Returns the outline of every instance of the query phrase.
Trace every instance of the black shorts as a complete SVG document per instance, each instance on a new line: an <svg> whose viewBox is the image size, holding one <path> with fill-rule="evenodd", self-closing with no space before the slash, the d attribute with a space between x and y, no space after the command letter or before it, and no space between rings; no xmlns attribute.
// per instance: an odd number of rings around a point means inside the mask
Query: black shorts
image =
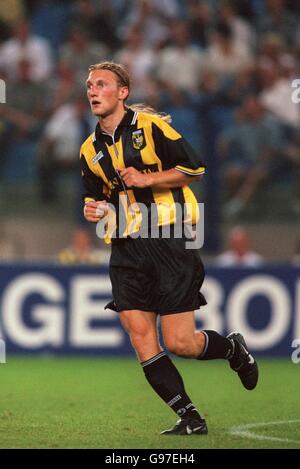
<svg viewBox="0 0 300 469"><path fill-rule="evenodd" d="M173 238L169 239L161 238L126 238L112 244L112 249L110 263L110 276L112 285L113 299L106 307L118 312L134 309L151 312L155 312L161 315L192 311L207 303L200 291L204 278L204 269L198 250L185 248L186 238Z"/></svg>

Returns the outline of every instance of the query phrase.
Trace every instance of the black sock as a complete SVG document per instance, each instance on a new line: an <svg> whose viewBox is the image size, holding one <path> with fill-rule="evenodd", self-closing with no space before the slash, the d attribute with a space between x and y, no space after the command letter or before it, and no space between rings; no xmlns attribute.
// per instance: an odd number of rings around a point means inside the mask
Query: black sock
<svg viewBox="0 0 300 469"><path fill-rule="evenodd" d="M177 369L165 352L161 352L147 361L141 363L147 380L154 390L172 409L180 417L186 416L193 417L197 419L201 419L201 417L195 408L185 391L184 384L181 376Z"/></svg>
<svg viewBox="0 0 300 469"><path fill-rule="evenodd" d="M233 341L227 338L222 336L216 332L211 330L205 330L201 332L203 332L206 340L205 347L203 351L198 358L200 360L209 360L222 358L224 359L228 359L232 358L234 354L235 346Z"/></svg>

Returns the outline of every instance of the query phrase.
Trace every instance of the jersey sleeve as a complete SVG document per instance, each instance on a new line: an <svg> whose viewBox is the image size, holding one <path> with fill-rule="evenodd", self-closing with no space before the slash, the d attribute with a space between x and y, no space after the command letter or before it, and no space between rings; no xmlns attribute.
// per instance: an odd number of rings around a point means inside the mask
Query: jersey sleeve
<svg viewBox="0 0 300 469"><path fill-rule="evenodd" d="M198 154L186 140L174 129L173 129L168 123L157 117L152 123L152 134L155 147L155 152L162 162L163 169L165 170L173 168L191 176L197 176L205 173L205 165Z"/></svg>
<svg viewBox="0 0 300 469"><path fill-rule="evenodd" d="M107 199L107 198L103 191L104 187L104 183L100 177L93 173L89 167L85 158L84 154L81 153L80 158L80 162L81 174L83 185L84 192L82 195L83 201L86 202L92 200L96 201L101 200Z"/></svg>

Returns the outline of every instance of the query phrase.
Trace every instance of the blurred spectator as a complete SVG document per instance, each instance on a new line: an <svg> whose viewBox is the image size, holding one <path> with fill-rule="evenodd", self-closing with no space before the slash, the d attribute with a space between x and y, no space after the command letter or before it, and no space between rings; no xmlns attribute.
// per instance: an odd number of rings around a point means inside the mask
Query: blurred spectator
<svg viewBox="0 0 300 469"><path fill-rule="evenodd" d="M58 255L58 259L60 263L73 265L74 264L107 264L109 255L108 251L106 250L95 249L93 245L92 238L90 233L87 229L78 228L73 232L70 246L62 250Z"/></svg>
<svg viewBox="0 0 300 469"><path fill-rule="evenodd" d="M0 149L1 147L0 156L0 180L1 180L3 169L5 168L7 155L7 149L8 141L10 137L9 126L8 122L1 116L1 109L0 111ZM3 105L1 104L0 104L1 107Z"/></svg>
<svg viewBox="0 0 300 469"><path fill-rule="evenodd" d="M295 35L298 22L297 17L287 10L285 6L285 0L266 0L266 11L264 15L259 16L258 21L258 30L261 35L267 32L272 32L277 33L284 38L284 39L288 44L292 45L295 39Z"/></svg>
<svg viewBox="0 0 300 469"><path fill-rule="evenodd" d="M31 69L32 65L28 60L22 59L17 63L16 75L13 80L8 81L6 89L7 104L1 105L0 111L0 115L2 114L7 125L9 125L12 131L8 140L12 142L21 137L36 138L38 132L41 128L43 116L45 118L45 104L43 99L46 89L39 83L34 82L32 79Z"/></svg>
<svg viewBox="0 0 300 469"><path fill-rule="evenodd" d="M11 27L19 20L24 17L24 6L22 0L0 0L0 44L10 38L11 34Z"/></svg>
<svg viewBox="0 0 300 469"><path fill-rule="evenodd" d="M14 236L9 235L6 231L5 226L0 225L0 262L8 262L22 259L24 256L24 247L21 243L21 241Z"/></svg>
<svg viewBox="0 0 300 469"><path fill-rule="evenodd" d="M61 61L57 63L56 72L53 78L48 82L49 88L49 93L47 97L47 102L53 111L59 107L72 101L72 100L78 91L78 86L75 73L70 65L67 62ZM84 90L82 90L82 94L84 95Z"/></svg>
<svg viewBox="0 0 300 469"><path fill-rule="evenodd" d="M170 33L169 28L169 23L171 19L178 18L178 10L176 0L132 0L129 5L128 11L129 11L128 15L124 22L119 29L119 35L122 40L127 36L128 30L137 25L144 32L145 42L148 46L153 47L158 49L166 43L169 38Z"/></svg>
<svg viewBox="0 0 300 469"><path fill-rule="evenodd" d="M291 261L292 265L293 265L300 268L300 239L298 239L296 243L296 246L295 253Z"/></svg>
<svg viewBox="0 0 300 469"><path fill-rule="evenodd" d="M35 4L30 17L33 32L37 35L46 39L52 47L54 52L56 53L60 44L62 43L65 37L68 26L71 7L73 0L66 0L62 1L56 0L38 0Z"/></svg>
<svg viewBox="0 0 300 469"><path fill-rule="evenodd" d="M286 52L286 46L285 42L281 36L273 32L269 32L261 37L259 44L259 48L258 63L263 67L272 66L276 68L280 71L281 64L285 63L288 57L292 56Z"/></svg>
<svg viewBox="0 0 300 469"><path fill-rule="evenodd" d="M14 25L14 34L12 38L4 42L0 48L0 68L4 70L7 75L8 80L13 79L15 77L20 60L26 60L31 64L30 71L30 79L36 82L40 82L49 78L53 68L53 61L51 51L49 44L45 39L31 35L29 23L24 20L22 20Z"/></svg>
<svg viewBox="0 0 300 469"><path fill-rule="evenodd" d="M219 94L219 98L220 104L222 104L233 109L234 109L242 105L246 96L253 95L257 93L257 81L255 71L255 66L250 65L240 70L240 72L236 75L230 79L225 81L217 90L217 94Z"/></svg>
<svg viewBox="0 0 300 469"><path fill-rule="evenodd" d="M295 185L295 198L292 203L292 210L294 214L300 217L300 132L298 129L296 135L287 145L284 150L287 160L291 167L292 172L294 177Z"/></svg>
<svg viewBox="0 0 300 469"><path fill-rule="evenodd" d="M231 2L237 14L242 18L249 23L254 23L256 15L261 14L261 13L260 9L264 9L263 1L262 3L261 0L231 0Z"/></svg>
<svg viewBox="0 0 300 469"><path fill-rule="evenodd" d="M80 27L73 27L65 44L62 45L59 52L59 60L67 64L76 74L76 80L79 86L86 80L88 68L91 64L98 63L107 58L108 50L105 45L91 40L90 37L89 32Z"/></svg>
<svg viewBox="0 0 300 469"><path fill-rule="evenodd" d="M293 56L291 48L287 49L287 47L283 37L275 33L270 32L264 35L260 42L260 51L257 60L258 64L257 71L258 85L260 90L262 101L266 107L284 123L288 127L294 127L299 125L299 112L297 106L293 106L290 97L290 89L292 80L298 76L296 55Z"/></svg>
<svg viewBox="0 0 300 469"><path fill-rule="evenodd" d="M72 103L66 104L58 108L51 117L46 126L39 147L39 156L38 160L40 183L39 187L43 201L50 202L58 198L57 189L57 183L59 178L63 173L72 175L76 179L77 173L79 173L79 153L80 143L86 139L91 132L94 124L91 120L87 107L87 101L83 93L80 93Z"/></svg>
<svg viewBox="0 0 300 469"><path fill-rule="evenodd" d="M215 261L215 265L219 267L235 267L239 266L248 267L260 267L263 263L263 259L260 255L255 252L251 250L251 244L249 236L246 230L243 227L237 226L230 230L228 237L228 250L216 257Z"/></svg>
<svg viewBox="0 0 300 469"><path fill-rule="evenodd" d="M210 46L208 48L204 60L204 67L208 68L221 76L223 80L226 78L231 77L240 72L244 68L252 64L253 62L253 58L248 47L246 47L244 43L237 43L234 39L232 28L227 23L219 22L213 32Z"/></svg>
<svg viewBox="0 0 300 469"><path fill-rule="evenodd" d="M219 20L225 23L231 27L232 31L233 41L237 44L241 44L247 49L252 50L255 46L255 40L256 38L253 30L249 23L237 15L235 4L232 0L221 0L219 3L218 13L219 17Z"/></svg>
<svg viewBox="0 0 300 469"><path fill-rule="evenodd" d="M153 73L153 70L157 69L156 56L155 51L145 44L143 34L139 27L135 26L128 32L128 36L123 48L119 50L115 57L115 61L118 63L122 63L127 69L132 78L131 95L131 100L142 101L145 99L147 81Z"/></svg>
<svg viewBox="0 0 300 469"><path fill-rule="evenodd" d="M296 33L295 42L295 48L294 50L295 56L298 60L299 63L300 55L300 26L299 26Z"/></svg>
<svg viewBox="0 0 300 469"><path fill-rule="evenodd" d="M187 24L181 21L175 21L172 25L172 37L173 43L161 51L159 59L158 74L158 78L166 85L173 88L178 88L185 91L194 92L198 90L201 79L201 74L202 56L198 49L194 47L191 43Z"/></svg>
<svg viewBox="0 0 300 469"><path fill-rule="evenodd" d="M292 74L295 69L295 65L292 59L292 63L282 64L282 73L280 76L280 69L273 64L269 64L268 66L260 66L259 71L262 88L259 98L265 108L281 121L281 123L289 127L295 128L299 127L300 121L300 115L299 106L295 105L291 98L291 84L293 79ZM282 75L285 73L286 76Z"/></svg>
<svg viewBox="0 0 300 469"><path fill-rule="evenodd" d="M191 42L201 48L206 48L209 43L209 34L211 26L213 14L212 8L210 7L209 3L204 2L200 2L197 0L193 0L188 2L187 7L187 14L188 28L190 32Z"/></svg>
<svg viewBox="0 0 300 469"><path fill-rule="evenodd" d="M283 145L281 129L277 122L270 116L265 111L256 97L248 97L240 109L238 110L236 124L223 132L220 138L220 149L222 157L228 159L223 165L223 172L228 191L233 197L227 204L225 208L225 215L229 217L239 214L253 197L261 185L269 179L273 169L277 165L278 156Z"/></svg>
<svg viewBox="0 0 300 469"><path fill-rule="evenodd" d="M27 59L20 59L17 65L15 77L7 82L6 92L7 96L7 104L0 104L0 117L2 114L5 127L4 135L5 139L4 146L0 148L3 153L3 171L6 179L11 181L14 180L30 181L34 176L36 157L36 144L41 132L47 110L44 100L44 96L47 95L47 86L32 80L32 75L31 70L32 64Z"/></svg>
<svg viewBox="0 0 300 469"><path fill-rule="evenodd" d="M117 18L118 12L111 1L107 2L95 2L92 0L80 0L74 3L74 10L70 20L73 27L79 27L89 32L92 41L104 44L114 51L119 44L119 41L116 34L117 26ZM123 17L122 13L120 17Z"/></svg>
<svg viewBox="0 0 300 469"><path fill-rule="evenodd" d="M22 19L25 15L24 2L21 0L0 0L0 20L3 25L9 28L18 21Z"/></svg>
<svg viewBox="0 0 300 469"><path fill-rule="evenodd" d="M5 23L0 17L0 45L1 47L1 43L9 39L10 35L10 29L7 23Z"/></svg>
<svg viewBox="0 0 300 469"><path fill-rule="evenodd" d="M7 82L6 92L7 94L7 101L5 113L7 119L18 125L19 121L13 118L18 115L24 116L22 128L23 127L31 128L30 122L40 125L40 120L46 113L45 100L44 98L48 91L47 85L34 81L32 77L32 64L28 59L22 58L16 63L16 69L14 77Z"/></svg>
<svg viewBox="0 0 300 469"><path fill-rule="evenodd" d="M203 140L202 129L199 120L198 97L196 94L185 92L174 87L169 87L160 91L160 101L158 107L164 109L164 112L171 115L172 119L172 126L180 133L185 136L186 140L190 143L197 152L201 151Z"/></svg>

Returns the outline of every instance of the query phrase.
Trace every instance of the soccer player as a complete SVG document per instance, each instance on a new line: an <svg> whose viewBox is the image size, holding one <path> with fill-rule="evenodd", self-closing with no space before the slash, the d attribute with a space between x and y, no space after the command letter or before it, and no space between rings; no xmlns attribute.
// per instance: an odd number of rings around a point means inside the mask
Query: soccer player
<svg viewBox="0 0 300 469"><path fill-rule="evenodd" d="M192 208L189 217L191 225L197 221L197 201L189 185L194 180L199 181L206 169L195 152L179 133L170 126L164 118L148 110L124 105L130 91L130 79L122 65L106 62L90 66L87 82L87 94L92 113L99 119L95 131L83 144L80 151L82 175L85 188L84 201L84 217L92 223L107 218L105 240L112 243L110 266L113 300L108 306L118 312L123 327L128 333L147 380L154 390L180 418L174 427L161 433L167 435L208 434L207 425L188 396L181 375L159 342L157 320L159 315L164 342L167 350L181 357L203 360L226 359L232 369L236 371L244 387L250 390L255 388L259 376L256 362L249 352L241 333L232 333L226 338L211 330L196 331L194 310L207 303L200 292L205 272L197 249L186 249L186 236L176 237L172 228L168 240L160 234L155 237L136 236L141 225L141 203L148 211L148 221L153 225L174 227L180 212L177 208L186 205ZM114 209L115 230L110 230L111 205Z"/></svg>

